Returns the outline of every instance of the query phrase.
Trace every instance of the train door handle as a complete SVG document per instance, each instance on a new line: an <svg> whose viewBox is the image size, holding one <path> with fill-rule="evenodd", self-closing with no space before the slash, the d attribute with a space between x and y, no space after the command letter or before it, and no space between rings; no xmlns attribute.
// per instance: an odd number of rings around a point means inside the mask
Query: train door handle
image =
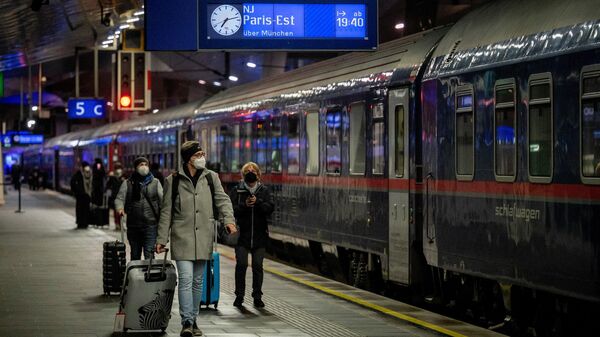
<svg viewBox="0 0 600 337"><path fill-rule="evenodd" d="M397 204L395 204L393 205L393 209L392 211L394 219L397 220Z"/></svg>
<svg viewBox="0 0 600 337"><path fill-rule="evenodd" d="M402 206L402 212L403 217L402 218L404 222L406 219L406 206L404 203Z"/></svg>

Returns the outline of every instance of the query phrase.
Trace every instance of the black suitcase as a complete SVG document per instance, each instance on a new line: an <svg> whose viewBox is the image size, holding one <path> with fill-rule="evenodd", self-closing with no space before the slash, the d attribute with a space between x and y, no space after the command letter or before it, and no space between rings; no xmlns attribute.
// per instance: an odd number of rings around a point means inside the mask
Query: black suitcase
<svg viewBox="0 0 600 337"><path fill-rule="evenodd" d="M103 205L96 205L92 203L90 210L90 224L102 227L105 226L109 226L109 217L108 198L109 197L105 196L103 201Z"/></svg>
<svg viewBox="0 0 600 337"><path fill-rule="evenodd" d="M117 241L104 242L103 247L103 287L105 295L110 295L110 293L121 293L122 286L125 273L126 263L126 246L124 242L124 230L121 226L121 241L115 240Z"/></svg>

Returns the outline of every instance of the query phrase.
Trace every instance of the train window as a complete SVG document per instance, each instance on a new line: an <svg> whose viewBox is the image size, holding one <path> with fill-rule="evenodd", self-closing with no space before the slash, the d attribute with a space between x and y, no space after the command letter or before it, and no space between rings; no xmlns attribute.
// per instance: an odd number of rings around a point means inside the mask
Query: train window
<svg viewBox="0 0 600 337"><path fill-rule="evenodd" d="M270 155L271 163L270 167L272 172L282 172L281 153L281 117L278 116L271 119L270 125L271 135L271 153Z"/></svg>
<svg viewBox="0 0 600 337"><path fill-rule="evenodd" d="M405 109L403 105L396 105L394 113L395 115L395 133L396 137L395 142L395 168L394 172L396 177L404 177L404 166L405 130L405 122L404 118L405 114Z"/></svg>
<svg viewBox="0 0 600 337"><path fill-rule="evenodd" d="M372 164L373 166L372 171L374 175L383 175L385 168L385 123L383 117L383 113L384 107L381 102L373 107L373 125L372 156L373 160Z"/></svg>
<svg viewBox="0 0 600 337"><path fill-rule="evenodd" d="M311 175L318 175L319 173L319 110L308 110L306 116L306 146L307 156L306 154L307 161L306 170L306 174Z"/></svg>
<svg viewBox="0 0 600 337"><path fill-rule="evenodd" d="M228 160L230 156L233 146L232 145L232 140L230 130L227 125L222 125L220 128L220 135L219 140L222 145L220 148L220 161L221 165L220 170L222 172L229 172L229 166L230 162Z"/></svg>
<svg viewBox="0 0 600 337"><path fill-rule="evenodd" d="M267 123L266 119L259 119L256 124L256 140L254 146L254 151L256 158L256 162L262 170L265 170L267 166L267 153L268 149L267 130Z"/></svg>
<svg viewBox="0 0 600 337"><path fill-rule="evenodd" d="M366 130L365 103L361 102L351 103L349 112L350 116L350 151L349 155L350 159L350 174L365 174L365 152Z"/></svg>
<svg viewBox="0 0 600 337"><path fill-rule="evenodd" d="M230 159L230 163L229 167L231 172L237 172L241 168L239 164L239 157L241 145L240 142L240 128L239 124L233 125L233 144L229 147L231 150L229 158Z"/></svg>
<svg viewBox="0 0 600 337"><path fill-rule="evenodd" d="M515 181L516 175L516 110L515 106L516 96L514 79L507 80L500 80L496 82L495 93L494 135L494 154L495 152L494 160L496 180L510 182Z"/></svg>
<svg viewBox="0 0 600 337"><path fill-rule="evenodd" d="M218 137L218 133L216 128L211 128L210 133L210 152L208 153L209 157L209 161L212 163L216 163L219 162L219 158Z"/></svg>
<svg viewBox="0 0 600 337"><path fill-rule="evenodd" d="M201 130L200 135L201 135L200 140L200 144L201 148L206 152L204 153L210 153L210 149L208 147L208 130L204 128L204 129Z"/></svg>
<svg viewBox="0 0 600 337"><path fill-rule="evenodd" d="M248 162L252 161L252 120L247 121L241 125L240 146L240 164L239 168L234 169L236 170L241 169L241 166Z"/></svg>
<svg viewBox="0 0 600 337"><path fill-rule="evenodd" d="M600 64L583 67L581 79L581 89L582 93L581 102L581 173L583 183L600 184L600 85Z"/></svg>
<svg viewBox="0 0 600 337"><path fill-rule="evenodd" d="M472 180L474 172L474 112L474 98L472 85L464 85L456 88L456 100L455 105L456 109L455 128L456 174L457 180Z"/></svg>
<svg viewBox="0 0 600 337"><path fill-rule="evenodd" d="M343 111L341 107L328 108L326 115L326 169L327 173L341 174L341 155L342 119Z"/></svg>
<svg viewBox="0 0 600 337"><path fill-rule="evenodd" d="M528 160L529 180L533 182L550 183L553 171L553 132L552 91L551 77L550 73L532 75L529 79L529 101L528 124Z"/></svg>
<svg viewBox="0 0 600 337"><path fill-rule="evenodd" d="M289 174L299 174L300 144L300 133L299 114L291 114L287 116L288 130L288 165L287 169Z"/></svg>

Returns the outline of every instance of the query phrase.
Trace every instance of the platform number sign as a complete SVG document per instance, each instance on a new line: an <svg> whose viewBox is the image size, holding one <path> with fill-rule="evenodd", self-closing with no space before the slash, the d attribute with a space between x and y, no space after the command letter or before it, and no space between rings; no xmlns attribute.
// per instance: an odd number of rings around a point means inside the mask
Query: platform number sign
<svg viewBox="0 0 600 337"><path fill-rule="evenodd" d="M106 117L106 102L104 99L86 98L71 98L68 102L68 119L100 119Z"/></svg>

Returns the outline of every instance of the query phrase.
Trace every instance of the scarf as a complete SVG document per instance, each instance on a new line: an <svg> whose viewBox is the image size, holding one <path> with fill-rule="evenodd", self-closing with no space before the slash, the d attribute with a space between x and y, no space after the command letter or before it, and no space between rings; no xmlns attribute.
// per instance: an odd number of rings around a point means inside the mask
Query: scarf
<svg viewBox="0 0 600 337"><path fill-rule="evenodd" d="M83 184L84 190L85 194L86 194L91 197L92 189L92 177L91 173L89 177L86 177L85 173L82 170Z"/></svg>
<svg viewBox="0 0 600 337"><path fill-rule="evenodd" d="M131 181L133 186L132 196L132 200L135 201L140 201L141 199L141 190L143 186L146 186L151 183L154 177L150 172L147 176L142 176L136 172L134 172L131 177Z"/></svg>
<svg viewBox="0 0 600 337"><path fill-rule="evenodd" d="M250 187L246 182L243 182L244 187L253 195L255 194L261 184L260 182L257 182L254 187Z"/></svg>

